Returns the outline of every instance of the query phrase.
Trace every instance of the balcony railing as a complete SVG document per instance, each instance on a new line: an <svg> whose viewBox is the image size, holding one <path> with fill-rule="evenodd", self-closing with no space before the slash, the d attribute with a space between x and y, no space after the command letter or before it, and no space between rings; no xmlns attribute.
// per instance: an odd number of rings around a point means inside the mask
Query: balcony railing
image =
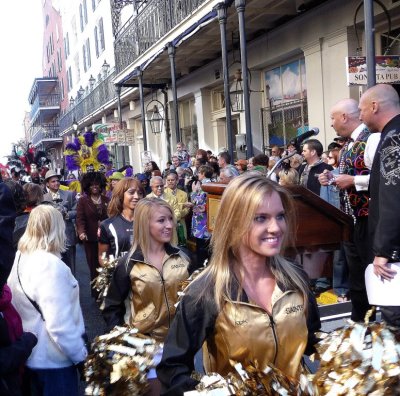
<svg viewBox="0 0 400 396"><path fill-rule="evenodd" d="M52 141L56 140L61 142L63 140L60 136L59 131L60 131L58 126L44 124L43 126L37 127L32 136L32 144L35 146L45 141Z"/></svg>
<svg viewBox="0 0 400 396"><path fill-rule="evenodd" d="M146 5L138 14L131 17L121 29L115 40L115 52L116 68L118 73L127 67L138 57L155 44L164 36L207 0L149 0Z"/></svg>
<svg viewBox="0 0 400 396"><path fill-rule="evenodd" d="M39 95L37 96L32 104L30 113L31 119L33 119L39 108L58 107L60 106L60 94L58 93L53 93L55 94Z"/></svg>
<svg viewBox="0 0 400 396"><path fill-rule="evenodd" d="M76 100L74 106L70 108L60 116L59 122L60 132L62 134L71 127L74 121L78 122L80 125L80 121L101 108L107 103L115 99L116 101L116 93L113 81L115 74L115 70L114 70L85 96L81 99ZM123 88L122 91L123 91L128 88Z"/></svg>

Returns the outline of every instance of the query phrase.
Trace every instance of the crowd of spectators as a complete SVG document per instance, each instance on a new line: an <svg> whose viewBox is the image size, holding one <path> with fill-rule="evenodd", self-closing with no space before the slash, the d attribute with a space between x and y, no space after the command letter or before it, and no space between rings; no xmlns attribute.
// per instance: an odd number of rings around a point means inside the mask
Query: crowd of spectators
<svg viewBox="0 0 400 396"><path fill-rule="evenodd" d="M225 148L214 154L209 150L199 149L194 153L189 153L182 142L177 143L175 152L165 166L152 161L145 163L140 173L134 173L131 166L100 172L61 175L50 169L42 180L36 178L26 183L11 176L0 182L0 240L2 251L0 258L0 388L5 388L4 394L21 395L26 383L39 394L77 394L76 369L80 370L87 353L83 320L79 299L79 290L75 277L77 242L83 245L92 282L97 275L100 267L106 265L108 259L121 258L111 285L110 296L103 306L106 321L111 326L128 322L142 326L161 340L165 337L169 319L175 312L169 305L159 312L154 324L147 320L149 304L160 295L176 295L178 280L164 282L172 273L163 274L161 286L156 278L163 270L164 263L170 263L172 272L176 265L183 268L178 281L183 281L191 271L200 267L210 259L210 234L208 226L206 184L214 182L227 185L248 175L275 182L269 188L287 190L279 186L300 185L353 218L354 224L351 241L343 241L339 250L323 255L310 253L308 260L318 265L332 262L332 270L310 280L315 297L333 288L338 303L353 300L352 320L362 320L369 306L363 276L367 262L373 260L368 237L369 176L380 137L380 133L371 133L361 121L357 102L346 98L331 108L332 127L339 136L325 148L318 139L307 139L298 153L295 140L284 146L273 145L268 151L247 159L239 158L235 162ZM148 284L148 290L140 285L142 273L148 274L157 287ZM11 305L11 293L18 307L17 313ZM125 305L128 295L132 298L130 311ZM19 371L27 359L24 376ZM11 386L16 392L6 393ZM99 297L91 288L94 299ZM6 355L13 356L8 363Z"/></svg>

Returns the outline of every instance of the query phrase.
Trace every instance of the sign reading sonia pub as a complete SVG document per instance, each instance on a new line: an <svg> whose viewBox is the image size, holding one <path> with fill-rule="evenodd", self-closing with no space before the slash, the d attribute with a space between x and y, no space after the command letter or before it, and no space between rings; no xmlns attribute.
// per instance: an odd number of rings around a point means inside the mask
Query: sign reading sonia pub
<svg viewBox="0 0 400 396"><path fill-rule="evenodd" d="M375 56L376 68L376 82L381 83L400 84L400 56ZM352 57L346 57L347 83L349 86L354 85L367 85L367 74L366 57L356 56Z"/></svg>

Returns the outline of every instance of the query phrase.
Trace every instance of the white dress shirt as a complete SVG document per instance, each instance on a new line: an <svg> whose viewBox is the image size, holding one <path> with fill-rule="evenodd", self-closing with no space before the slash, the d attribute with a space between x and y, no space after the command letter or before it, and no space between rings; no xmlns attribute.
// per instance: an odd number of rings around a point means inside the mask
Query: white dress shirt
<svg viewBox="0 0 400 396"><path fill-rule="evenodd" d="M371 169L375 153L380 140L381 133L372 133L367 140L365 149L364 154L364 162L367 168ZM355 175L354 178L354 184L357 191L364 191L368 190L370 175ZM348 144L348 150L350 150L354 144L353 142L356 141L359 135L366 126L362 123L352 132L351 137L354 140Z"/></svg>

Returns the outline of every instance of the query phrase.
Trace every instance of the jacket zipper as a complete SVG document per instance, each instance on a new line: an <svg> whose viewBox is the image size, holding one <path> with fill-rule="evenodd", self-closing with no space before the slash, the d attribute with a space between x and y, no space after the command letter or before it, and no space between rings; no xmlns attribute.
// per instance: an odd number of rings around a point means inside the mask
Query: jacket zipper
<svg viewBox="0 0 400 396"><path fill-rule="evenodd" d="M276 362L278 351L278 341L276 333L275 323L273 317L268 312L267 315L268 315L270 320L270 324L272 331L275 344L275 352L273 362L274 366L276 363Z"/></svg>
<svg viewBox="0 0 400 396"><path fill-rule="evenodd" d="M273 364L276 364L276 361L278 353L278 340L276 332L275 323L272 314L270 314L266 311L265 311L269 318L275 344L275 352L273 362ZM291 292L291 290L287 290L289 291L282 292L284 293L279 297L277 301L283 297ZM245 303L241 302L241 304L253 306L256 306L256 305L248 303ZM259 309L260 307L257 306Z"/></svg>
<svg viewBox="0 0 400 396"><path fill-rule="evenodd" d="M165 280L164 279L161 271L160 271L156 268L160 275L160 277L162 284L165 300L167 308L168 314L168 328L170 328L171 322L170 308L169 305L166 290L165 284Z"/></svg>

